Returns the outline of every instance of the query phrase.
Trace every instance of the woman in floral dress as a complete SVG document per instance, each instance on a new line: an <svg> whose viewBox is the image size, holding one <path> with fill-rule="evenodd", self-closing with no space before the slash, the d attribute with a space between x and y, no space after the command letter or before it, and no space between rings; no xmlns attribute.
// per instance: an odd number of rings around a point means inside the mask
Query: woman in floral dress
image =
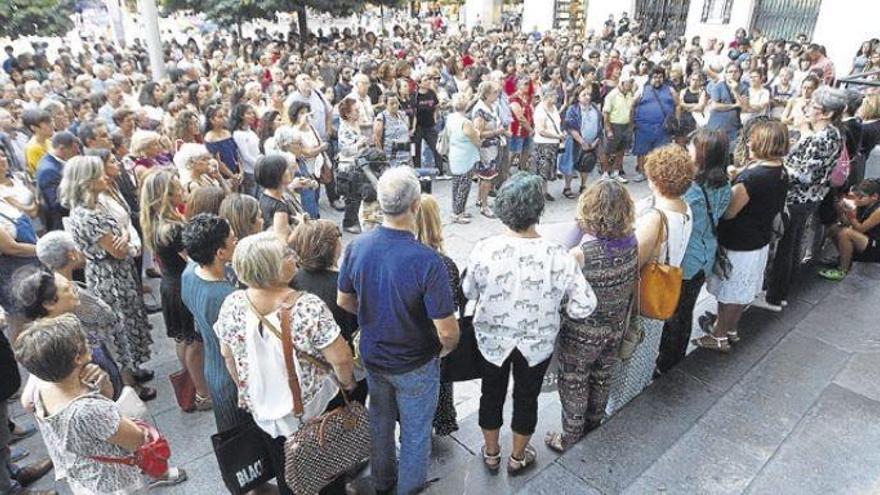
<svg viewBox="0 0 880 495"><path fill-rule="evenodd" d="M390 166L412 165L412 158L410 150L411 144L407 114L400 110L400 102L396 93L387 93L385 97L386 110L382 111L376 119L374 127L374 140L384 151L389 162Z"/></svg>
<svg viewBox="0 0 880 495"><path fill-rule="evenodd" d="M475 168L475 174L479 179L478 202L481 214L488 218L495 218L488 205L488 196L492 186L492 182L499 173L498 166L499 148L510 134L508 130L500 124L500 120L494 110L494 106L499 94L499 86L489 81L485 81L478 87L478 100L472 111L472 120L481 140L480 153L480 159Z"/></svg>
<svg viewBox="0 0 880 495"><path fill-rule="evenodd" d="M131 357L130 368L122 370L124 377L147 378L151 373L137 369L150 359L152 339L139 283L136 278L132 255L135 251L131 245L128 231L123 229L115 218L98 200L99 195L109 189L109 180L104 172L104 165L99 157L73 157L67 162L59 189L62 201L70 210L68 229L71 233L78 248L86 258L85 274L88 289L115 310L125 327L124 337Z"/></svg>

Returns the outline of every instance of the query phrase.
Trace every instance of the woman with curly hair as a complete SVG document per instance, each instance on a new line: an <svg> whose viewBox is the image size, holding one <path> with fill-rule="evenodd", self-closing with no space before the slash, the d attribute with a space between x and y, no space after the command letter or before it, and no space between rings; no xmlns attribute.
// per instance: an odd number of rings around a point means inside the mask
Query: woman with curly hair
<svg viewBox="0 0 880 495"><path fill-rule="evenodd" d="M605 179L590 185L579 198L577 212L578 225L584 234L580 243L571 250L585 278L596 293L597 309L585 320L575 320L564 314L557 343L557 355L560 365L558 389L562 406L563 433L549 432L544 441L549 448L563 452L600 424L604 418L608 398L612 367L616 360L631 306L632 287L637 278L638 255L636 238L633 231L635 208L631 198L625 187L615 180Z"/></svg>
<svg viewBox="0 0 880 495"><path fill-rule="evenodd" d="M686 149L672 143L656 149L646 155L644 169L652 194L645 202L636 221L636 236L638 243L638 270L649 262L656 261L676 267L681 267L691 234L693 217L690 205L681 198L692 184L695 173L694 163ZM651 383L659 351L664 321L642 317L638 323L644 336L629 359L615 364L612 373L611 393L607 409L611 415L631 400Z"/></svg>

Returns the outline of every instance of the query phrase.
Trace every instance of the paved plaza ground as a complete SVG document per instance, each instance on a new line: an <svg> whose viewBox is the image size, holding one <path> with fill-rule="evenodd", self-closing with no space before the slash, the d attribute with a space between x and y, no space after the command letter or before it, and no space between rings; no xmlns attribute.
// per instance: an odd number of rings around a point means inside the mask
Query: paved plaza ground
<svg viewBox="0 0 880 495"><path fill-rule="evenodd" d="M537 466L521 476L491 475L484 468L478 454L482 439L477 422L479 382L455 384L460 430L449 437L434 439L429 494L645 494L652 493L675 494L859 494L880 493L880 329L870 308L880 300L880 266L860 264L842 283L830 283L815 276L813 267L803 267L788 308L781 314L749 309L741 325L742 341L727 355L695 350L678 368L656 380L647 390L565 455L559 456L543 446L544 431L560 429L560 405L556 392L540 395L539 423L533 443L538 451ZM174 463L187 470L191 480L180 486L154 492L158 494L217 494L225 492L209 442L215 426L211 412L186 414L178 411L167 376L178 368L172 340L166 338L160 313L150 317L154 327L153 359L147 366L156 370L159 398L148 404L157 426L171 439ZM475 242L504 230L500 222L480 217L472 205L475 221L469 225L445 225L446 251L462 266ZM544 223L567 221L574 217L575 201L561 198L559 181L549 189L558 199L547 205ZM451 208L449 182L437 182L435 188L447 223ZM46 452L38 436L18 444L31 451L31 460ZM645 183L628 186L636 198L649 194ZM695 313L714 308L714 302L704 294ZM354 483L360 493L372 493L365 480ZM509 430L502 434L504 454L509 454ZM50 475L36 485L40 489L55 485ZM339 220L339 214L323 206L328 218ZM876 156L868 176L878 176ZM70 491L61 483L56 483L63 494ZM23 414L16 405L12 414ZM469 201L473 206L475 188Z"/></svg>

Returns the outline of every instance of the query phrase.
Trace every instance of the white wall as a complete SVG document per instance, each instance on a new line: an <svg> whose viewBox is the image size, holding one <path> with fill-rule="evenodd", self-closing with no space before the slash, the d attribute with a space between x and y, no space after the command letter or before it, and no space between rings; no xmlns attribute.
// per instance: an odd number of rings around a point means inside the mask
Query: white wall
<svg viewBox="0 0 880 495"><path fill-rule="evenodd" d="M553 28L554 15L555 9L555 0L524 0L521 29L524 33L532 32L536 26L540 33L549 30Z"/></svg>
<svg viewBox="0 0 880 495"><path fill-rule="evenodd" d="M730 22L726 24L719 22L713 22L701 23L701 19L704 0L690 0L687 26L685 35L688 39L699 35L704 42L707 38L715 38L729 42L734 39L735 31L739 28L749 29L754 0L734 0L731 10ZM825 5L834 1L835 5L839 0L824 0Z"/></svg>
<svg viewBox="0 0 880 495"><path fill-rule="evenodd" d="M605 22L608 18L610 14L614 15L615 21L619 20L624 11L628 13L630 19L634 19L635 9L635 0L584 0L586 3L586 25L587 29L591 29L600 34Z"/></svg>
<svg viewBox="0 0 880 495"><path fill-rule="evenodd" d="M464 18L465 24L469 29L476 25L478 21L480 25L487 27L500 25L502 0L466 0L464 7Z"/></svg>
<svg viewBox="0 0 880 495"><path fill-rule="evenodd" d="M821 5L813 38L815 42L825 46L828 55L835 63L836 72L838 77L849 74L852 67L852 58L860 47L861 41L880 36L880 28L877 23L880 18L880 3L876 0L823 0Z"/></svg>

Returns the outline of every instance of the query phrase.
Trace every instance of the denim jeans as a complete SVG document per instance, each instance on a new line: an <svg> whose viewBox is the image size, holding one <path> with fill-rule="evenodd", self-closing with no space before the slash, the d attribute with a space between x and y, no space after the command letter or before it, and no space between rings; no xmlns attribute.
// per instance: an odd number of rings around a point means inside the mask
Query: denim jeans
<svg viewBox="0 0 880 495"><path fill-rule="evenodd" d="M397 494L409 494L418 492L425 485L431 450L432 422L438 401L440 380L439 359L435 358L415 370L400 374L382 373L368 370L367 377L370 394L369 409L372 443L371 466L376 490L389 490L397 479ZM395 427L398 417L400 422L400 462L396 462Z"/></svg>

